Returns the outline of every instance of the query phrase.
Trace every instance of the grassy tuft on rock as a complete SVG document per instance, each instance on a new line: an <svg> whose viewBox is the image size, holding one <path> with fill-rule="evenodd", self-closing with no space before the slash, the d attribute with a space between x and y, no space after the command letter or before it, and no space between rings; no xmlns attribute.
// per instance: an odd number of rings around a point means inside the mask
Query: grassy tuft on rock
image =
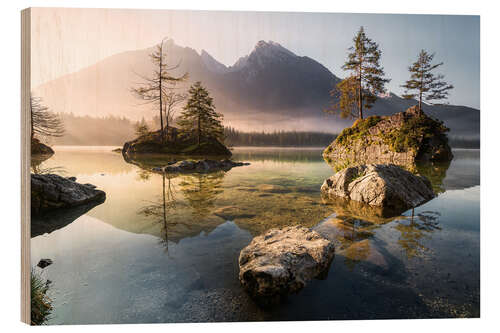
<svg viewBox="0 0 500 333"><path fill-rule="evenodd" d="M354 141L364 138L368 134L368 130L383 119L379 116L371 116L364 119L360 119L356 120L352 126L344 129L339 135L335 141L338 144L345 146L347 146Z"/></svg>
<svg viewBox="0 0 500 333"><path fill-rule="evenodd" d="M447 136L444 134L450 130L440 121L435 120L427 116L422 113L422 114L407 120L401 127L393 129L392 131L384 133L382 135L384 142L389 146L392 151L399 152L405 152L409 150L417 150L423 141L438 136L442 138L447 143Z"/></svg>
<svg viewBox="0 0 500 333"><path fill-rule="evenodd" d="M48 289L49 291L50 281L48 280L44 280L40 275L32 269L31 272L31 325L41 325L45 324L50 317L53 309L52 305L52 301L47 295Z"/></svg>

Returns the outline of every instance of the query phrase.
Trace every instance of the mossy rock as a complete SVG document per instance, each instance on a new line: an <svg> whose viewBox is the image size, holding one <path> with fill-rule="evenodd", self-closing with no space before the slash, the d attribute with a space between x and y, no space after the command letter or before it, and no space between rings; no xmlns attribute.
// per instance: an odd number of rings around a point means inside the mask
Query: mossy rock
<svg viewBox="0 0 500 333"><path fill-rule="evenodd" d="M215 138L208 138L204 139L198 144L196 139L189 137L184 137L178 134L178 130L174 128L169 128L169 135L162 141L161 135L160 131L152 132L125 143L122 149L122 154L127 155L154 154L171 155L204 156L223 156L227 157L232 155L231 151L222 143Z"/></svg>
<svg viewBox="0 0 500 333"><path fill-rule="evenodd" d="M412 170L411 166L417 162L443 162L450 161L453 157L446 133L450 130L440 121L428 116L416 106L410 108L406 111L383 117L373 116L357 121L350 127L344 129L336 139L324 150L323 155L325 161L337 170L349 165L354 165L376 163L393 163Z"/></svg>

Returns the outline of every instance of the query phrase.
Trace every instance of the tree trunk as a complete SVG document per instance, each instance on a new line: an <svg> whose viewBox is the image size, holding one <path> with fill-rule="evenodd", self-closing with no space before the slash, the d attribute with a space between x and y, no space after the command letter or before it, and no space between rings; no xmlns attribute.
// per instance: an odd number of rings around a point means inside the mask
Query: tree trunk
<svg viewBox="0 0 500 333"><path fill-rule="evenodd" d="M198 115L198 147L200 147L201 143L201 115Z"/></svg>
<svg viewBox="0 0 500 333"><path fill-rule="evenodd" d="M171 113L167 111L166 113L165 111L166 125L166 137L168 143L169 135L169 113Z"/></svg>
<svg viewBox="0 0 500 333"><path fill-rule="evenodd" d="M359 86L359 102L358 100L359 106L359 118L362 119L363 119L363 102L362 104L363 98L362 88L361 75L361 67L360 69Z"/></svg>
<svg viewBox="0 0 500 333"><path fill-rule="evenodd" d="M31 122L30 120L31 134L31 141L33 140L34 136L34 131L33 118L32 101L30 96L30 116Z"/></svg>
<svg viewBox="0 0 500 333"><path fill-rule="evenodd" d="M162 72L163 62L162 64L163 56L163 40L162 43L160 47L160 54L159 75L159 92L160 112L160 119L161 133L160 131L161 137L161 141L163 145L165 142L164 132L163 119L163 115L162 86Z"/></svg>

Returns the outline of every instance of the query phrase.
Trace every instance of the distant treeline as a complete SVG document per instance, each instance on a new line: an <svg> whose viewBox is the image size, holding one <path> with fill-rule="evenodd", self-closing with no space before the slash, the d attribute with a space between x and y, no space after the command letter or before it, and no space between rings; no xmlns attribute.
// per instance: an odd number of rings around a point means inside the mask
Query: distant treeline
<svg viewBox="0 0 500 333"><path fill-rule="evenodd" d="M459 137L450 137L448 141L450 146L454 148L475 148L479 149L480 147L480 139L475 139Z"/></svg>
<svg viewBox="0 0 500 333"><path fill-rule="evenodd" d="M65 129L65 133L63 137L50 138L51 143L57 145L112 145L120 146L136 137L134 126L135 122L124 117L109 116L103 117L77 116L70 113L62 113L58 115L63 119ZM259 132L254 131L250 132L243 132L230 127L225 127L224 132L226 137L225 142L227 146L274 146L289 147L294 146L301 147L326 147L336 138L336 134L317 132L291 131ZM479 139L472 139L468 138L451 136L448 143L455 148L480 148L480 143ZM148 124L153 128L158 128L159 119L152 119Z"/></svg>
<svg viewBox="0 0 500 333"><path fill-rule="evenodd" d="M71 113L62 113L58 115L63 119L65 130L65 134L61 137L51 138L51 142L56 145L112 145L120 146L135 137L134 128L134 122L124 117L109 116L101 117L77 116Z"/></svg>
<svg viewBox="0 0 500 333"><path fill-rule="evenodd" d="M264 132L243 132L230 127L224 127L225 140L225 144L229 146L272 146L289 147L294 146L325 147L331 143L336 138L336 134L317 132L289 131L277 131L268 133Z"/></svg>

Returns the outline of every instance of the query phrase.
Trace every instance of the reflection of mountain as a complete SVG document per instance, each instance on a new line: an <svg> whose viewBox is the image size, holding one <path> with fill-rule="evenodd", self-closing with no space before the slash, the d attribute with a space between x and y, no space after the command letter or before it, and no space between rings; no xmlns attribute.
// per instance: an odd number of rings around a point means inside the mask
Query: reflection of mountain
<svg viewBox="0 0 500 333"><path fill-rule="evenodd" d="M296 55L277 43L260 41L249 55L242 57L230 68L218 62L206 52L200 54L188 47L180 47L169 41L166 46L170 64L180 63L178 73L189 72L190 80L187 84L200 80L207 86L214 98L219 111L223 112L227 124L242 130L263 130L288 129L337 132L353 122L326 115L322 112L330 103L329 91L340 80L320 63L306 56ZM35 92L55 111L83 115L101 116L112 115L138 119L144 115L152 115L148 106L141 106L129 92L130 87L140 80L136 73L143 75L150 73L153 69L148 55L153 50L151 48L115 54L89 67L46 83L36 88ZM445 121L446 125L452 129L451 136L479 137L479 110L461 106L426 106L424 111ZM390 93L387 97L379 99L372 110L375 114L386 115L404 110L416 102L403 99Z"/></svg>

